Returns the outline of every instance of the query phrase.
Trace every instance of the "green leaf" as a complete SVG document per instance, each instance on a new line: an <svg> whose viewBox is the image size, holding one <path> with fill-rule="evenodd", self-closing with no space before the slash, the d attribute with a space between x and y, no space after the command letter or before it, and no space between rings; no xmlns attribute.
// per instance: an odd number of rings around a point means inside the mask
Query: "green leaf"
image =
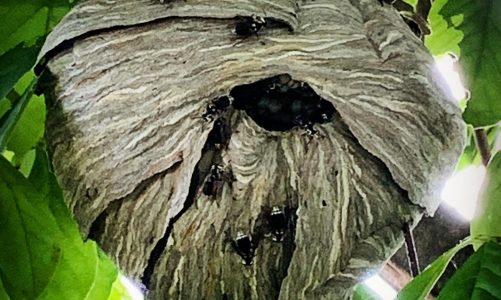
<svg viewBox="0 0 501 300"><path fill-rule="evenodd" d="M31 83L29 87L26 89L21 98L16 104L13 109L9 113L9 114L0 119L0 152L4 150L7 144L9 138L16 124L24 110L29 102L29 100L33 94L33 90L37 82L36 77Z"/></svg>
<svg viewBox="0 0 501 300"><path fill-rule="evenodd" d="M397 299L404 300L420 300L425 299L441 276L450 261L458 251L471 244L471 239L465 239L465 240L441 255L420 274L408 283L398 294Z"/></svg>
<svg viewBox="0 0 501 300"><path fill-rule="evenodd" d="M37 45L29 47L24 47L21 43L19 45L0 56L0 99L4 98L7 94L14 86L17 81L27 72L33 67L40 49L40 46Z"/></svg>
<svg viewBox="0 0 501 300"><path fill-rule="evenodd" d="M70 2L66 0L2 0L2 4L0 8L0 34L3 38L0 42L0 54L23 42L27 43L27 45L32 45L41 37L46 36L59 21L69 10L71 6Z"/></svg>
<svg viewBox="0 0 501 300"><path fill-rule="evenodd" d="M459 56L460 52L459 44L463 37L463 33L453 26L450 26L448 21L442 16L441 11L444 6L448 3L448 0L434 0L429 13L428 19L431 31L431 34L425 37L425 44L430 51L435 56L441 56L448 52L451 52ZM463 20L461 16L451 18L452 23L456 25Z"/></svg>
<svg viewBox="0 0 501 300"><path fill-rule="evenodd" d="M486 243L466 261L464 265L456 271L446 284L440 293L437 300L474 300L501 299L501 245L491 241Z"/></svg>
<svg viewBox="0 0 501 300"><path fill-rule="evenodd" d="M463 69L464 75L464 83L471 93L471 98L463 115L465 121L477 128L494 124L501 120L501 86L498 82L501 82L501 41L501 1L495 0L472 1L468 0L455 0L446 2L440 12L449 25L463 32L464 36L459 45L461 54L459 62ZM455 22L459 17L463 20Z"/></svg>
<svg viewBox="0 0 501 300"><path fill-rule="evenodd" d="M83 242L78 231L78 227L71 217L70 213L63 200L62 193L53 175L49 170L48 160L44 151L38 150L31 177L27 180L4 159L0 157L0 237L0 279L7 294L13 299L106 299L117 276L117 270L110 260L102 254L93 241Z"/></svg>
<svg viewBox="0 0 501 300"><path fill-rule="evenodd" d="M352 295L352 300L382 300L381 298L366 285L363 283L358 283L354 288L353 297Z"/></svg>
<svg viewBox="0 0 501 300"><path fill-rule="evenodd" d="M484 181L477 206L474 218L472 219L470 229L472 237L479 239L487 239L495 237L501 237L501 156L501 152L498 152L491 160L487 168L487 172ZM480 241L473 244L477 248L481 246Z"/></svg>
<svg viewBox="0 0 501 300"><path fill-rule="evenodd" d="M14 152L20 161L22 161L23 157L30 149L34 148L43 136L45 128L45 121L46 113L45 100L43 96L32 95L25 108L15 125L10 135L6 148Z"/></svg>

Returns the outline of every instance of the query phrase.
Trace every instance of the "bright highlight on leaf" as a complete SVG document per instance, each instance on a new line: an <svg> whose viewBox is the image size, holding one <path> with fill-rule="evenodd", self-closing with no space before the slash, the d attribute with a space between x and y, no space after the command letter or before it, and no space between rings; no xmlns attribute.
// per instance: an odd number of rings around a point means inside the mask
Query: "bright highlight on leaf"
<svg viewBox="0 0 501 300"><path fill-rule="evenodd" d="M378 297L373 296L373 298L377 299L388 300L395 299L397 293L395 289L378 275L375 275L365 280L364 283L367 287L371 289L374 293L378 295Z"/></svg>
<svg viewBox="0 0 501 300"><path fill-rule="evenodd" d="M450 89L455 100L459 101L466 97L466 93L464 87L462 83L459 75L455 67L456 62L454 58L450 55L444 55L437 59L436 60L436 65L439 70L445 79Z"/></svg>
<svg viewBox="0 0 501 300"><path fill-rule="evenodd" d="M127 292L130 296L131 300L142 300L144 299L144 295L142 293L140 288L129 279L121 274L120 279L121 284L125 287L125 288Z"/></svg>
<svg viewBox="0 0 501 300"><path fill-rule="evenodd" d="M442 191L441 196L442 200L457 210L459 214L467 220L472 220L481 186L485 175L485 167L479 165L477 166L470 166L456 173L448 179Z"/></svg>

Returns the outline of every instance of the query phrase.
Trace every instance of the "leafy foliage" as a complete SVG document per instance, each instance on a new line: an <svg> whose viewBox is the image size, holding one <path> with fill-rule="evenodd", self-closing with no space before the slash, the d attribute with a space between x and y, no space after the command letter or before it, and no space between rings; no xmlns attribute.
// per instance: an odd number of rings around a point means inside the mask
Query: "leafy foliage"
<svg viewBox="0 0 501 300"><path fill-rule="evenodd" d="M471 240L467 239L446 252L439 257L420 274L416 277L399 292L398 299L405 300L418 300L425 299L445 270L450 261L458 251L471 244Z"/></svg>
<svg viewBox="0 0 501 300"><path fill-rule="evenodd" d="M0 43L0 53L3 53L21 43L25 43L29 46L33 45L40 38L46 36L59 21L70 9L73 1L63 0L35 0L29 1L7 0L3 0L0 9L0 18L2 21L0 24L0 36L2 36L2 40Z"/></svg>
<svg viewBox="0 0 501 300"><path fill-rule="evenodd" d="M14 87L24 73L25 81L31 82L35 80L34 73L27 73L34 65L39 51L46 36L59 21L69 10L74 1L64 0L41 0L25 1L5 0L0 7L0 34L3 38L0 42L0 88L0 152L7 148L15 152L15 157L18 167L24 160L24 154L35 146L43 135L45 118L45 108L44 99L39 97L32 97L34 85L21 88L22 97L13 92L14 97L4 98Z"/></svg>
<svg viewBox="0 0 501 300"><path fill-rule="evenodd" d="M501 245L492 241L486 243L466 261L464 265L454 274L444 287L439 295L438 300L470 300L501 299Z"/></svg>
<svg viewBox="0 0 501 300"><path fill-rule="evenodd" d="M498 152L489 163L481 194L478 203L474 218L471 223L471 235L479 239L486 238L501 237L501 180L501 152ZM475 243L476 248L480 247L481 244Z"/></svg>
<svg viewBox="0 0 501 300"><path fill-rule="evenodd" d="M32 173L28 180L20 174L4 159L0 157L0 194L2 198L0 202L0 250L0 278L5 291L11 299L105 299L110 292L113 283L117 276L116 267L97 247L94 241L82 242L76 223L72 219L68 209L64 203L62 193L53 174L49 170L48 160L44 152L39 150Z"/></svg>
<svg viewBox="0 0 501 300"><path fill-rule="evenodd" d="M464 37L459 44L460 50L460 63L464 71L464 81L471 93L471 98L464 114L465 121L476 127L492 125L501 120L501 85L497 84L501 81L501 52L497 51L501 48L501 2L497 0L472 1L468 0L447 1L440 11L444 19L448 22L448 26L462 31Z"/></svg>
<svg viewBox="0 0 501 300"><path fill-rule="evenodd" d="M42 43L48 33L69 10L73 1L61 0L52 1L48 0L21 1L5 0L0 7L0 32L3 38L0 42L0 114L0 152L9 148L11 163L19 167L19 172L0 155L0 163L0 264L0 299L107 299L130 299L128 292L120 283L116 267L92 241L83 242L77 226L63 200L62 192L49 168L48 158L43 150L31 150L43 137L45 118L45 104L43 96L39 97L32 95L38 80L33 72L27 72L33 67Z"/></svg>

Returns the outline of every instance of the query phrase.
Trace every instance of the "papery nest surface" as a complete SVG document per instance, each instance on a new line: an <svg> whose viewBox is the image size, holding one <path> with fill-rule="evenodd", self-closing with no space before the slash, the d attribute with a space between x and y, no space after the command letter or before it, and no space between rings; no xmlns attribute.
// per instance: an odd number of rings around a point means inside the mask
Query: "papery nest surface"
<svg viewBox="0 0 501 300"><path fill-rule="evenodd" d="M392 8L375 0L347 1L216 1L116 1L92 0L80 2L49 36L40 56L53 76L48 97L47 135L54 169L83 233L97 240L126 274L145 281L152 299L331 299L345 298L356 281L386 260L402 244L402 224L415 225L424 213L432 214L438 206L440 187L452 171L463 147L465 129L458 106L449 100L433 67L433 58ZM234 33L235 24L244 16L261 15L267 22L258 34L243 38ZM217 103L228 96L230 105Z"/></svg>

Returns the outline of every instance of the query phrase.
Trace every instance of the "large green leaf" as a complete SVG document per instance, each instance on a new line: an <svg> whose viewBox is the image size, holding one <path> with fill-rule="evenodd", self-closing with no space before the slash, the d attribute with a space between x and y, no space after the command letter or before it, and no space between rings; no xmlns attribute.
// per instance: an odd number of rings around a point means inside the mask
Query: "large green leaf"
<svg viewBox="0 0 501 300"><path fill-rule="evenodd" d="M501 245L491 241L486 243L466 261L464 265L460 268L455 273L446 284L439 295L438 300L474 300L501 299Z"/></svg>
<svg viewBox="0 0 501 300"><path fill-rule="evenodd" d="M32 174L29 179L25 178L2 157L0 158L0 226L0 279L5 290L11 299L106 299L117 276L117 270L110 260L102 254L93 241L83 242L76 226L63 200L62 194L53 175L49 170L47 158L43 151L38 151Z"/></svg>
<svg viewBox="0 0 501 300"><path fill-rule="evenodd" d="M20 79L22 75L29 71L35 63L40 47L36 45L30 47L26 47L20 44L0 56L0 99L4 98L7 94L14 86L16 82Z"/></svg>
<svg viewBox="0 0 501 300"><path fill-rule="evenodd" d="M444 253L438 258L421 273L407 284L398 294L397 299L406 300L420 300L425 299L445 270L450 261L458 251L471 244L471 239L466 239L451 249Z"/></svg>
<svg viewBox="0 0 501 300"><path fill-rule="evenodd" d="M47 35L50 31L68 11L70 9L71 3L67 0L2 0L0 7L0 33L2 39L0 42L0 54L25 41L29 45L34 44L39 38Z"/></svg>
<svg viewBox="0 0 501 300"><path fill-rule="evenodd" d="M501 152L498 152L491 160L487 168L487 172L484 181L477 206L474 219L471 222L470 230L473 238L484 239L494 237L501 237ZM477 242L473 245L477 248L482 244Z"/></svg>
<svg viewBox="0 0 501 300"><path fill-rule="evenodd" d="M476 127L488 126L497 123L501 118L501 86L498 82L501 82L501 41L501 0L484 0L480 1L462 0L454 0L446 3L440 11L445 20L448 21L448 25L462 31L464 36L459 45L461 54L459 62L463 69L465 86L471 91L471 97L463 116L466 121Z"/></svg>

